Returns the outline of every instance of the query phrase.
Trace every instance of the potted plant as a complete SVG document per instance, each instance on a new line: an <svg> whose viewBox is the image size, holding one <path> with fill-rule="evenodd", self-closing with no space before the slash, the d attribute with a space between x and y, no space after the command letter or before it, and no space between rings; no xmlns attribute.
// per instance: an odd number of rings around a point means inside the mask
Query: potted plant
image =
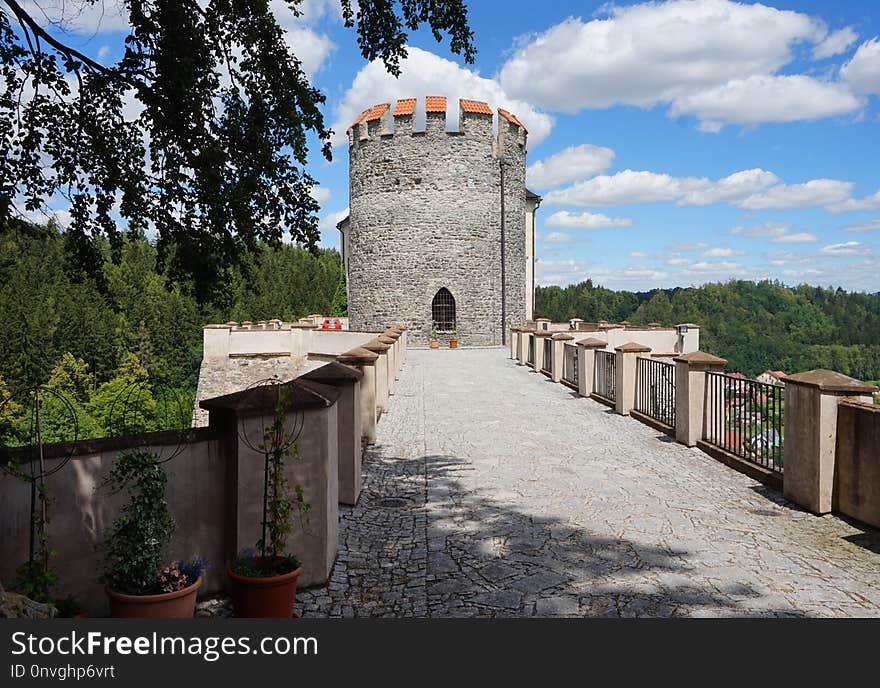
<svg viewBox="0 0 880 688"><path fill-rule="evenodd" d="M227 565L227 574L231 582L231 592L235 616L247 618L290 618L295 616L294 607L297 581L303 569L296 557L286 551L287 541L292 531L294 511L305 514L310 508L305 501L301 486L297 485L291 489L285 470L287 458L298 456L298 449L294 443L295 438L285 430L284 388L279 385L273 421L263 429L262 441L252 448L262 451L265 455L262 536L256 544L256 549L246 549Z"/></svg>
<svg viewBox="0 0 880 688"><path fill-rule="evenodd" d="M455 327L453 327L451 331L450 339L449 341L449 345L451 349L456 349L458 344Z"/></svg>
<svg viewBox="0 0 880 688"><path fill-rule="evenodd" d="M109 599L111 616L129 618L188 618L193 616L197 592L202 582L206 561L197 558L185 563L167 561L166 554L176 524L168 508L165 493L167 478L166 473L156 454L141 449L120 453L105 481L113 493L126 492L129 499L112 525L103 547L105 555L105 571L102 579Z"/></svg>
<svg viewBox="0 0 880 688"><path fill-rule="evenodd" d="M432 327L432 331L430 344L430 348L435 349L439 348L439 344L438 333L436 323Z"/></svg>

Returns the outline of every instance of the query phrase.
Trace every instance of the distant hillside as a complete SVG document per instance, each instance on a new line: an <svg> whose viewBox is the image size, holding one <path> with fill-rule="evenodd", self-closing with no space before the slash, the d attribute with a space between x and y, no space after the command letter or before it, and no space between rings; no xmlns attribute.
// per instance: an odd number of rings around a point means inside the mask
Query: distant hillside
<svg viewBox="0 0 880 688"><path fill-rule="evenodd" d="M566 287L537 287L535 316L564 321L578 317L588 321L604 320L613 321L628 320L634 324L657 322L667 325L690 322L701 325L701 349L728 359L728 369L753 376L767 369L781 369L789 373L816 368L832 369L863 380L880 379L880 294L863 294L803 285L792 289L777 282L734 281L704 285L698 288L680 288L637 293L611 290L595 286L589 281Z"/></svg>

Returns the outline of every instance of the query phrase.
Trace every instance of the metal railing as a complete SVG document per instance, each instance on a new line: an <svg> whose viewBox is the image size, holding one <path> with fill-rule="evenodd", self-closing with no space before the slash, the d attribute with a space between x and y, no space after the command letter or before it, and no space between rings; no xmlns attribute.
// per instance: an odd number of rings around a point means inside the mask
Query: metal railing
<svg viewBox="0 0 880 688"><path fill-rule="evenodd" d="M675 424L675 364L654 359L639 357L637 361L637 371L635 409L661 423L674 428Z"/></svg>
<svg viewBox="0 0 880 688"><path fill-rule="evenodd" d="M578 354L576 345L566 344L563 349L563 368L562 377L565 382L576 387L579 385L579 365Z"/></svg>
<svg viewBox="0 0 880 688"><path fill-rule="evenodd" d="M548 337L543 339L543 349L542 372L552 375L553 361L553 339Z"/></svg>
<svg viewBox="0 0 880 688"><path fill-rule="evenodd" d="M784 386L764 383L723 373L707 372L707 396L705 441L725 451L774 471L783 472L784 418Z"/></svg>
<svg viewBox="0 0 880 688"><path fill-rule="evenodd" d="M595 380L594 389L596 394L610 401L616 401L616 353L600 350L595 350Z"/></svg>
<svg viewBox="0 0 880 688"><path fill-rule="evenodd" d="M528 335L528 344L527 365L534 367L535 365L535 341L536 339L534 334L530 333Z"/></svg>

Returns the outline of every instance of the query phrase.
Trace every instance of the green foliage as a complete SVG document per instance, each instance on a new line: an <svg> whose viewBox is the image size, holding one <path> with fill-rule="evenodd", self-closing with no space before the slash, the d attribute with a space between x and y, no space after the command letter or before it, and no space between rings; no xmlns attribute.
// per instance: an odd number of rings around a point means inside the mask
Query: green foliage
<svg viewBox="0 0 880 688"><path fill-rule="evenodd" d="M754 282L734 281L704 285L698 288L659 290L643 293L617 292L598 287L588 282L566 287L540 287L536 289L536 316L563 322L577 316L590 322L602 319L617 322L626 319L637 325L657 322L668 326L689 322L700 324L701 349L728 359L728 370L738 371L752 377L768 369L780 369L790 373L817 368L827 368L861 379L880 378L880 294L848 293L841 289L826 289L804 285L793 288L771 281Z"/></svg>
<svg viewBox="0 0 880 688"><path fill-rule="evenodd" d="M17 429L22 425L24 418L24 410L15 398L12 397L12 392L7 385L1 373L0 376L0 445L4 445L8 444Z"/></svg>
<svg viewBox="0 0 880 688"><path fill-rule="evenodd" d="M157 578L166 556L175 527L175 522L169 510L165 494L167 479L166 473L156 454L141 450L123 452L118 456L104 484L114 494L124 491L129 499L112 525L103 546L105 561L103 581L109 588L117 592L136 595L153 594L157 592Z"/></svg>
<svg viewBox="0 0 880 688"><path fill-rule="evenodd" d="M152 394L146 369L142 366L136 354L129 352L124 354L116 377L102 385L91 399L87 407L89 412L108 432L116 434L135 434L155 429L156 409L156 402Z"/></svg>
<svg viewBox="0 0 880 688"><path fill-rule="evenodd" d="M334 293L329 313L333 317L346 317L348 313L347 291L344 270L340 276L340 280Z"/></svg>
<svg viewBox="0 0 880 688"><path fill-rule="evenodd" d="M94 383L94 377L88 370L86 363L82 360L75 357L69 352L65 352L57 365L51 372L48 384L52 389L64 395L70 400L83 404L87 403L93 391Z"/></svg>

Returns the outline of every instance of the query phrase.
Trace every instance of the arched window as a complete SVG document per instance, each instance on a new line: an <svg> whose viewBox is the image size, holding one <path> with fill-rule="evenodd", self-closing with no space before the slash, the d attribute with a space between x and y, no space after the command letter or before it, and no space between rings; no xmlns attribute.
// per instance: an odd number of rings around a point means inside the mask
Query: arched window
<svg viewBox="0 0 880 688"><path fill-rule="evenodd" d="M434 326L441 332L450 332L455 329L456 313L455 299L449 290L443 287L435 295L432 302L432 318Z"/></svg>

